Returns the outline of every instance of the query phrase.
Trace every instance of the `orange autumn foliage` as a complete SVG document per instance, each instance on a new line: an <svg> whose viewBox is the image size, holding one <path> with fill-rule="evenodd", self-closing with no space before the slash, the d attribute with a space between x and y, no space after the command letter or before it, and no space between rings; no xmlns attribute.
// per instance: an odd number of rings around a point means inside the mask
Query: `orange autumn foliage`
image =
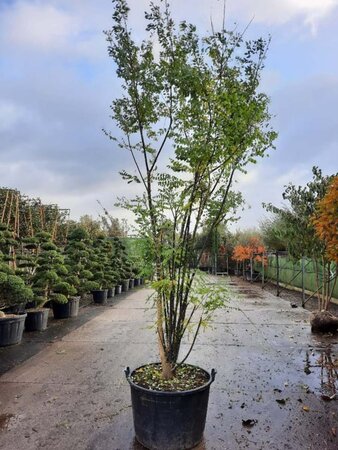
<svg viewBox="0 0 338 450"><path fill-rule="evenodd" d="M325 255L329 261L338 263L338 176L336 176L331 183L324 197L317 203L317 212L312 219L312 223L314 224L316 235L325 243Z"/></svg>
<svg viewBox="0 0 338 450"><path fill-rule="evenodd" d="M266 250L264 246L261 242L258 237L251 237L246 245L239 245L235 246L233 253L233 259L240 262L243 261L248 260L252 258L256 261L260 262L262 261L262 257L260 254L265 252Z"/></svg>

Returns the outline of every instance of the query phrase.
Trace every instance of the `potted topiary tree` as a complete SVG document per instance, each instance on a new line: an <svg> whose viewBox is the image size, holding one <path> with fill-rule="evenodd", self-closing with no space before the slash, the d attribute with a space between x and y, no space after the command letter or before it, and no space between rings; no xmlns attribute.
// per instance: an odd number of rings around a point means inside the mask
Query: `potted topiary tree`
<svg viewBox="0 0 338 450"><path fill-rule="evenodd" d="M82 227L75 227L69 234L67 238L67 244L64 249L65 263L68 273L65 280L76 289L76 295L82 296L91 291L93 276L92 270L93 244L89 237L87 230Z"/></svg>
<svg viewBox="0 0 338 450"><path fill-rule="evenodd" d="M113 237L112 240L113 247L112 254L112 266L114 271L116 275L115 290L115 295L121 294L122 290L122 283L121 281L123 276L122 273L122 257L121 253L122 251L120 243L120 239L117 237Z"/></svg>
<svg viewBox="0 0 338 450"><path fill-rule="evenodd" d="M113 252L114 246L112 241L110 238L106 238L102 243L102 255L101 259L103 268L103 271L105 275L105 280L107 291L107 297L112 298L115 294L115 288L117 281L118 275L115 268L114 256Z"/></svg>
<svg viewBox="0 0 338 450"><path fill-rule="evenodd" d="M64 281L68 273L61 250L52 242L51 235L45 232L40 232L35 235L39 240L39 253L37 259L37 264L35 273L32 279L32 287L36 295L35 299L39 308L42 308L47 302L52 301L53 314L55 319L59 319L78 316L79 306L79 297L75 297L76 289L69 283Z"/></svg>
<svg viewBox="0 0 338 450"><path fill-rule="evenodd" d="M121 284L122 288L122 292L126 292L130 289L131 285L131 281L133 274L132 269L132 265L127 252L126 248L121 239L115 237L114 243L116 263L118 266L119 279L120 279L119 283Z"/></svg>
<svg viewBox="0 0 338 450"><path fill-rule="evenodd" d="M9 268L13 269L13 274L16 274L17 260L19 256L18 253L18 248L20 244L18 239L13 231L10 227L5 224L0 223L0 251L2 251L2 261L7 264ZM16 314L21 312L22 314L25 309L25 302L21 303L17 303L7 307L6 310L8 313L12 313Z"/></svg>
<svg viewBox="0 0 338 450"><path fill-rule="evenodd" d="M105 235L99 235L95 240L93 245L94 251L92 266L93 277L93 281L91 284L91 290L93 297L94 302L98 304L103 304L107 302L108 293L109 277L106 270L107 266L107 260L108 256L107 251L107 243Z"/></svg>
<svg viewBox="0 0 338 450"><path fill-rule="evenodd" d="M140 285L141 283L141 271L137 264L134 262L132 266L132 274L134 281L134 286L136 287Z"/></svg>
<svg viewBox="0 0 338 450"><path fill-rule="evenodd" d="M78 316L80 296L76 295L77 291L75 287L69 283L65 281L60 281L55 283L53 287L53 292L51 296L54 318L57 319L72 318Z"/></svg>
<svg viewBox="0 0 338 450"><path fill-rule="evenodd" d="M105 269L107 284L108 288L107 291L107 297L110 298L114 297L118 280L118 274L115 269L113 261L109 261L106 266Z"/></svg>
<svg viewBox="0 0 338 450"><path fill-rule="evenodd" d="M26 286L24 280L15 274L14 270L5 262L3 253L0 250L0 347L16 344L21 341L24 328L26 313L12 314L14 313L4 313L2 310L21 303L25 304L33 299L33 293L30 287ZM0 232L0 240L1 238L1 230Z"/></svg>
<svg viewBox="0 0 338 450"><path fill-rule="evenodd" d="M156 308L156 325L160 363L151 363L126 373L131 390L135 432L137 440L148 449L175 450L192 448L201 441L205 423L210 385L216 374L185 363L196 341L199 331L211 318L213 311L225 304L228 295L219 283L205 283L198 273L197 266L203 250L192 264L197 233L204 227L209 236L221 222L231 220L242 198L231 189L235 173L265 154L276 136L269 126L268 98L258 89L260 72L266 55L267 43L262 39L245 43L241 34L224 30L214 31L201 39L194 25L184 22L176 26L166 0L161 1L159 7L152 2L146 15L148 38L139 45L133 40L128 24L129 9L126 0L114 0L113 28L106 33L109 53L116 63L118 76L122 79L123 95L112 103L113 117L123 134L123 139L111 138L131 154L137 173L122 172L127 182L137 182L143 189L143 193L131 201L122 200L121 204L135 213L141 236L150 241L155 266L154 301ZM180 355L181 343L184 335L195 323L195 333L187 355ZM158 168L166 166L166 173L160 173ZM171 148L170 153L164 154L168 143Z"/></svg>
<svg viewBox="0 0 338 450"><path fill-rule="evenodd" d="M22 276L28 286L33 287L34 283L33 281L38 263L38 254L41 250L41 245L45 244L45 239L34 237L29 237L21 239L21 254L17 256L17 264L16 273ZM35 290L34 300L27 305L26 313L27 315L25 322L25 331L44 331L47 327L48 321L48 317L50 309L45 307L44 306L47 300L44 295L40 295L40 290Z"/></svg>

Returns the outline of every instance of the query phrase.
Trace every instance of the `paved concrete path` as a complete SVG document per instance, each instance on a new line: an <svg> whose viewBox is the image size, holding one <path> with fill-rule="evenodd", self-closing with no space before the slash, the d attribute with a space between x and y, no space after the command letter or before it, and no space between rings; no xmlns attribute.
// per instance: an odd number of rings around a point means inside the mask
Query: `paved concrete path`
<svg viewBox="0 0 338 450"><path fill-rule="evenodd" d="M326 400L337 387L338 352L338 340L328 336L319 339L311 335L308 321L310 313L300 308L292 309L289 304L256 286L236 279L230 282L235 293L229 309L218 312L213 327L201 335L189 361L208 369L217 368L218 374L212 386L204 442L197 450L250 449L338 449L338 400ZM133 291L122 299L116 297L114 307L102 307L102 313L12 370L0 377L0 448L8 450L54 449L59 450L141 450L141 446L134 441L129 387L122 372L126 365L133 367L157 359L154 331L151 329L154 309L143 310L150 290L145 288ZM242 420L252 419L254 424L250 429L243 426Z"/></svg>

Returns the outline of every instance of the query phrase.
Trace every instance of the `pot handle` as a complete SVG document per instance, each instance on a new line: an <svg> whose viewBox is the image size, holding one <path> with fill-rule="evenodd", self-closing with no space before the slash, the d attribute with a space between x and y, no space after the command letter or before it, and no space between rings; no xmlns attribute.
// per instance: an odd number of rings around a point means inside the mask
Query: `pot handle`
<svg viewBox="0 0 338 450"><path fill-rule="evenodd" d="M213 368L211 370L211 382L214 382L216 374L217 374L217 370Z"/></svg>
<svg viewBox="0 0 338 450"><path fill-rule="evenodd" d="M130 374L130 369L128 365L124 370L125 375L127 379L129 378Z"/></svg>

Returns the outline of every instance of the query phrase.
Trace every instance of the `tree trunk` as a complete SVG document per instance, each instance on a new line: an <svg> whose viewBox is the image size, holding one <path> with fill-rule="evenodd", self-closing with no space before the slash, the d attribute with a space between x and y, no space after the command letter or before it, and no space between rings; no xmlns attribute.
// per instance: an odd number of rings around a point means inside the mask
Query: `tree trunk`
<svg viewBox="0 0 338 450"><path fill-rule="evenodd" d="M162 369L162 376L164 380L172 379L174 375L172 366L168 360L165 345L165 339L163 331L163 307L161 299L159 295L158 296L156 304L157 312L157 324L158 344L161 363Z"/></svg>

